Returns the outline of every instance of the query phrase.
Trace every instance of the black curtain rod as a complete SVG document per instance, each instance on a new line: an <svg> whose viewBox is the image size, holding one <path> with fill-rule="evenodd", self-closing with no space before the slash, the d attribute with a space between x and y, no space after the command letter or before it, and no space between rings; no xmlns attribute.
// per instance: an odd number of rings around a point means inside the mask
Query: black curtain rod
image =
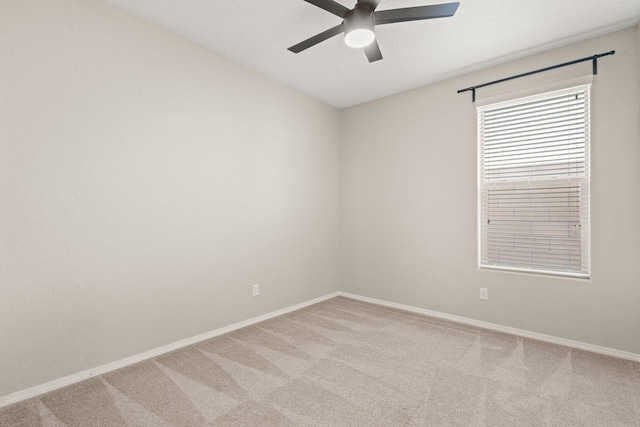
<svg viewBox="0 0 640 427"><path fill-rule="evenodd" d="M468 91L472 91L472 102L475 102L476 89L519 78L567 66L587 61L593 61L593 74L597 75L597 58L615 54L614 49L612 51L595 55L556 65L532 71L517 75L504 78L490 82L465 88L457 91L457 93Z"/></svg>

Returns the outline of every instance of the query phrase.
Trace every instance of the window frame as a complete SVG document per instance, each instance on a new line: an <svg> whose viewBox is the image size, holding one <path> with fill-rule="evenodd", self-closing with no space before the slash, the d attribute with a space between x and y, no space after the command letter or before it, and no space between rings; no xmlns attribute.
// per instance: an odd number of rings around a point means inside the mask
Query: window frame
<svg viewBox="0 0 640 427"><path fill-rule="evenodd" d="M591 197L590 193L591 183L590 163L591 159L591 120L590 116L591 108L591 84L583 84L556 90L543 92L532 96L520 97L504 101L477 106L477 180L478 262L478 269L483 270L492 270L549 275L585 279L589 279L591 274L591 250L590 246L591 234ZM488 227L483 220L485 207L483 203L483 191L487 188L487 203L489 188L499 188L499 184L531 188L537 184L544 185L551 187L551 182L573 184L578 183L580 190L579 198L580 202L579 212L580 248L580 271L572 270L569 262L569 270L562 270L530 265L529 267L506 262L483 263L483 248L489 241L487 235ZM483 155L485 149L484 132L484 114L489 111L528 104L562 95L584 92L584 173L578 176L572 176L552 177L544 179L512 179L500 184L498 180L491 181L484 176L488 168L483 169L485 159ZM489 258L488 247L485 254L485 259ZM531 250L531 242L525 249ZM583 213L582 206L586 202L586 207ZM487 204L486 210L490 210Z"/></svg>

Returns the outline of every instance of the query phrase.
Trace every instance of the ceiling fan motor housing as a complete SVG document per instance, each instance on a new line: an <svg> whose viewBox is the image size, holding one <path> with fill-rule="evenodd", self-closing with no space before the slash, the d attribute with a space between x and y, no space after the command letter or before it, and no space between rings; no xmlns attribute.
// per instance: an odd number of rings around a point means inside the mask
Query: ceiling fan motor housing
<svg viewBox="0 0 640 427"><path fill-rule="evenodd" d="M375 16L373 11L365 8L355 8L355 9L347 13L344 18L344 24L345 40L346 44L352 47L364 47L371 43L375 38L374 34Z"/></svg>

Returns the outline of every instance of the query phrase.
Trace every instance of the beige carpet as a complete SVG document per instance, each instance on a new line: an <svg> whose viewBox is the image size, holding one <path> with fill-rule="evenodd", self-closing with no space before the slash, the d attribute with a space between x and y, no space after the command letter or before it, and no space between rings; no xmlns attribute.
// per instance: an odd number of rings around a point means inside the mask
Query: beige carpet
<svg viewBox="0 0 640 427"><path fill-rule="evenodd" d="M7 407L0 409L0 426L430 426L640 426L640 363L633 362L443 321L339 297L210 340Z"/></svg>

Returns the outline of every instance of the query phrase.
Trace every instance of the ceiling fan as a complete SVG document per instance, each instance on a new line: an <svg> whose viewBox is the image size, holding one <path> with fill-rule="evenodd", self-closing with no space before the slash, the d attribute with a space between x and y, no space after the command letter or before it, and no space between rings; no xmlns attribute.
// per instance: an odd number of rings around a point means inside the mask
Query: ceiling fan
<svg viewBox="0 0 640 427"><path fill-rule="evenodd" d="M459 2L379 11L375 11L381 0L359 0L352 10L332 0L304 0L343 19L342 23L288 48L291 52L298 53L334 36L344 32L345 36L345 42L348 46L356 48L363 48L369 62L374 62L382 59L382 54L375 38L374 25L379 25L400 22L448 17L453 16L459 6Z"/></svg>

